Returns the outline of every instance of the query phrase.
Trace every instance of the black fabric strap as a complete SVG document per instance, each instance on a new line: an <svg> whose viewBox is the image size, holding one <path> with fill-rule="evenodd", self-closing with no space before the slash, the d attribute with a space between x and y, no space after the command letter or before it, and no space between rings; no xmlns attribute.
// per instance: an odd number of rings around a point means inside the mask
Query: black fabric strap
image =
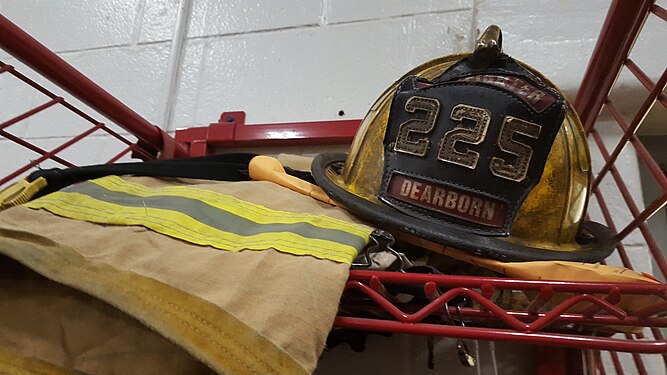
<svg viewBox="0 0 667 375"><path fill-rule="evenodd" d="M40 177L46 178L48 185L38 193L35 197L41 196L61 189L72 184L83 181L103 177L109 175L126 175L160 177L189 178L205 179L223 181L249 181L248 165L251 159L258 155L249 153L232 153L207 156L203 157L162 160L143 162L96 165L64 169L58 168L39 170L32 173L26 179L31 182Z"/></svg>

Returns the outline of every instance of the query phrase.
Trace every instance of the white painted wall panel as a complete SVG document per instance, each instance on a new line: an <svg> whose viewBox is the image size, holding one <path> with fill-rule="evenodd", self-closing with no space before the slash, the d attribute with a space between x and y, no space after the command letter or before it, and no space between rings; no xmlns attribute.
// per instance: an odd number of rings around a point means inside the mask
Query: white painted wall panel
<svg viewBox="0 0 667 375"><path fill-rule="evenodd" d="M463 11L438 15L432 15L314 28L302 28L270 33L256 33L202 40L190 40L187 46L177 108L176 125L185 127L217 120L221 112L229 110L246 110L248 123L257 123L335 119L340 109L346 113L346 118L361 118L373 102L390 84L413 66L434 56L466 50L469 43L463 32L471 20L471 12ZM425 45L430 43L434 47L426 53Z"/></svg>
<svg viewBox="0 0 667 375"><path fill-rule="evenodd" d="M475 38L470 36L470 22L473 18L473 14L472 10L465 10L460 12L426 15L420 16L412 18L409 47L411 54L408 70L427 61L446 55L463 52L468 52L471 45L475 42Z"/></svg>
<svg viewBox="0 0 667 375"><path fill-rule="evenodd" d="M580 83L603 22L610 0L579 1L575 0L557 1L539 0L541 1L515 0L513 1L486 1L479 3L476 17L477 29L483 31L489 24L498 24L503 31L503 45L505 52L539 70L567 93L569 98L573 100Z"/></svg>
<svg viewBox="0 0 667 375"><path fill-rule="evenodd" d="M79 0L67 2L44 0L31 1L17 0L8 0L1 4L0 13L5 15L49 48L55 51L69 51L131 44L137 18L138 10L141 0Z"/></svg>
<svg viewBox="0 0 667 375"><path fill-rule="evenodd" d="M180 0L144 0L144 6L142 7L140 29L138 43L144 43L171 40L174 30L179 7L181 2Z"/></svg>
<svg viewBox="0 0 667 375"><path fill-rule="evenodd" d="M309 0L293 0L288 2L283 0L267 0L263 1L255 0L248 1L244 0L218 1L194 0L189 36L194 37L243 33L248 32L263 31L309 25L316 25L320 23L321 15L321 2Z"/></svg>
<svg viewBox="0 0 667 375"><path fill-rule="evenodd" d="M427 0L408 1L398 0L368 0L364 1L346 0L329 0L324 1L325 7L325 16L329 24L381 19L386 18L452 11L456 11L464 9L472 9L473 5L473 0L455 0L449 1Z"/></svg>
<svg viewBox="0 0 667 375"><path fill-rule="evenodd" d="M654 15L650 15L647 19L643 28L630 54L630 58L651 78L656 82L665 69L664 61L667 61L667 48L664 48L664 41L665 21Z"/></svg>
<svg viewBox="0 0 667 375"><path fill-rule="evenodd" d="M160 120L164 109L165 92L167 85L167 64L170 51L168 42L143 46L116 48L103 51L89 51L78 53L71 53L60 55L68 62L79 69L87 76L117 98L151 122L156 123Z"/></svg>

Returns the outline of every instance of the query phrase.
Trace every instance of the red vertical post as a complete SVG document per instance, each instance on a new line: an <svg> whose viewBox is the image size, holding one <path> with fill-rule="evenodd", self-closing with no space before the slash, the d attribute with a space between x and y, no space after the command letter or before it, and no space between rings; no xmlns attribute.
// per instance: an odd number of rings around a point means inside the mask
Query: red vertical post
<svg viewBox="0 0 667 375"><path fill-rule="evenodd" d="M614 0L610 7L596 45L594 49L577 96L574 105L586 130L589 131L598 115L611 89L646 18L654 0Z"/></svg>
<svg viewBox="0 0 667 375"><path fill-rule="evenodd" d="M568 348L556 347L536 346L537 360L537 375L590 375L594 374L592 371L594 364L590 362L593 357L589 356L585 359L583 350Z"/></svg>

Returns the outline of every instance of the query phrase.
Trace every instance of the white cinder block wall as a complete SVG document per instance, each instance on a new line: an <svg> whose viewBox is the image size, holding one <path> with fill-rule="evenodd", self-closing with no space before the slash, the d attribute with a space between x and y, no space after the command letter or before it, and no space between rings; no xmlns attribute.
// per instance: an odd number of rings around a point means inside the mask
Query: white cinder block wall
<svg viewBox="0 0 667 375"><path fill-rule="evenodd" d="M471 50L479 31L494 23L502 27L506 52L542 71L573 100L611 0L509 1L457 0L444 1L428 0L235 0L223 1L195 0L0 0L0 12L150 121L171 132L178 128L200 126L216 121L222 111L243 110L247 115L246 123L260 123L361 118L378 95L397 78L417 64L442 55ZM368 353L361 355L339 348L324 355L318 374L378 372L384 370L399 374L431 373L426 369L425 341L414 336L397 339L371 338ZM457 365L452 340L442 340L436 347L436 369L443 371L449 367L456 373L523 373L534 365L523 352L528 349L500 343L498 363L494 369L489 343L478 344L483 366L466 372ZM81 121L61 110L53 109L32 118L11 132L49 150L83 129ZM42 97L3 74L0 78L0 122L44 101ZM103 162L119 150L107 137L98 137L63 154L74 162L88 164ZM633 57L654 79L664 67L665 49L653 48L649 37L638 42ZM34 158L34 154L0 140L0 176ZM621 170L640 204L642 199L636 156L625 152ZM638 268L650 272L643 241L637 236L627 239ZM648 359L649 373L663 373L662 362L653 356ZM622 92L634 92L636 84L623 76L618 84ZM22 64L0 50L0 59L30 73ZM628 214L620 205L615 213L621 222L629 220ZM173 40L180 22L186 22L182 39ZM626 362L625 374L637 372L631 360ZM659 30L650 27L648 32L657 37ZM591 216L601 218L593 206ZM614 133L604 135L613 143Z"/></svg>

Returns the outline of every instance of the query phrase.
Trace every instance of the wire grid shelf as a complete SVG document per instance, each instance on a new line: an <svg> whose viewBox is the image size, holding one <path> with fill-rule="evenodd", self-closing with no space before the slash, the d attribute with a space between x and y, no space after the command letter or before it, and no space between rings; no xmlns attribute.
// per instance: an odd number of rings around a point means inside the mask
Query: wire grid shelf
<svg viewBox="0 0 667 375"><path fill-rule="evenodd" d="M535 281L467 276L408 274L368 271L352 271L341 304L341 310L334 323L337 328L529 343L539 345L573 348L586 351L591 371L602 374L609 372L600 359L603 351L608 351L616 374L624 373L624 364L616 351L631 352L638 374L647 373L641 353L660 353L667 366L667 343L661 330L667 327L667 285ZM667 276L667 261L647 221L658 212L663 212L667 199L667 176L635 133L656 103L667 109L667 100L663 93L667 80L665 70L655 83L628 55L648 16L667 21L667 10L649 1L629 2L613 1L575 104L589 136L592 152L601 166L594 172L593 199L607 225L617 233L617 254L625 268L634 268L625 239L640 234L663 279ZM107 162L112 163L130 154L143 160L183 156L201 152L201 144L214 145L206 131L198 140L171 137L132 111L0 15L0 46L89 106L137 137L137 143L98 121L63 98L17 71L13 66L0 62L0 78L8 75L43 94L45 102L0 122L0 142L10 141L35 153L35 159L0 176L0 187L48 159L68 168L75 165L60 155L71 146L102 132L119 144L119 150ZM60 106L86 121L90 127L49 150L7 130L55 106ZM619 157L630 146L661 189L661 194L645 206L633 198L633 191L618 169ZM649 94L629 121L609 95L623 66L637 79ZM627 223L617 223L604 186L611 183L615 185L631 218ZM610 147L602 134L601 122L596 122L601 111L606 111L620 130L620 138ZM422 301L401 304L390 291L402 287L419 288L425 297ZM619 307L619 302L630 296L656 296L660 302L635 310ZM530 297L523 306L503 306L498 296L519 293ZM350 122L346 121L344 135L332 130L323 138L350 141ZM458 307L447 305L461 296L475 302L471 306ZM466 327L446 324L447 317L456 316L467 323ZM256 130L277 128L270 124L252 126ZM627 332L612 336L608 327L615 327L615 332ZM308 127L298 123L291 126L301 129ZM262 139L247 140L261 145Z"/></svg>
<svg viewBox="0 0 667 375"><path fill-rule="evenodd" d="M649 218L659 215L665 216L665 205L667 201L667 178L664 170L651 155L636 132L652 114L662 112L662 120L657 120L659 126L664 130L664 111L667 107L667 101L663 92L667 83L667 71L663 61L657 61L662 71L655 82L650 77L633 59L633 51L641 40L650 44L654 42L646 30L646 25L651 24L663 34L664 23L667 19L667 11L653 1L624 2L615 0L611 6L575 104L590 140L592 154L598 157L601 165L594 172L594 179L592 184L594 197L606 224L615 232L618 241L617 254L623 266L632 269L637 267L632 260L630 248L637 238L648 251L654 265L654 272L664 280L667 275L664 244L660 245L653 230L663 231L667 228L651 228ZM645 204L635 197L627 177L623 176L618 167L627 153L633 154L650 177L644 182L655 185L655 197ZM619 107L629 98L613 94L629 72L628 78L646 90L637 94L642 102L627 114ZM625 373L617 352L608 352L616 374ZM646 374L647 370L642 357L635 353L633 357L636 373ZM658 340L664 340L663 330L651 326L649 335ZM614 205L621 205L629 216L620 220L614 212ZM602 361L598 360L596 369L598 373L605 373ZM609 191L614 189L619 198L613 201ZM615 132L614 142L609 142L609 132ZM667 357L663 351L663 362L667 365ZM599 359L602 354L596 351L593 355ZM639 334L635 337L642 340L645 335Z"/></svg>
<svg viewBox="0 0 667 375"><path fill-rule="evenodd" d="M62 97L55 94L16 70L14 66L0 62L0 74L5 73L33 88L44 96L44 103L19 114L0 123L0 136L35 153L35 157L30 159L28 163L0 178L0 186L14 180L31 169L39 166L47 160L51 160L64 167L77 167L74 163L62 158L61 153L90 136L102 133L109 135L123 146L120 152L110 158L106 163L114 163L126 155L134 153L134 155L146 160L155 158L151 151L144 148L97 120L73 105ZM12 133L7 129L11 126L47 110L54 106L60 106L71 112L72 116L78 116L90 124L88 128L64 142L49 150L44 149L19 136Z"/></svg>

